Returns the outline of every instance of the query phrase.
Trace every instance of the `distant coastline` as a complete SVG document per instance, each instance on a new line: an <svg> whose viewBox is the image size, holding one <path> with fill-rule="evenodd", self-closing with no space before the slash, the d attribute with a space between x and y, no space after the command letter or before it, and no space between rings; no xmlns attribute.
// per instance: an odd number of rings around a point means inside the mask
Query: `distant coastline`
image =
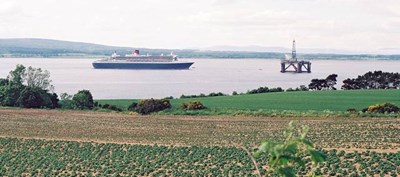
<svg viewBox="0 0 400 177"><path fill-rule="evenodd" d="M105 58L115 51L122 55L131 53L134 48L110 46L96 44L45 39L27 38L18 38L16 39L0 39L0 58ZM190 58L194 59L198 58L205 59L209 58L216 59L283 59L286 53L290 53L290 51L266 52L238 51L221 51L192 49L159 49L137 48L145 54L158 55L162 53L167 54L173 51L175 53L181 58ZM307 60L400 60L400 54L391 55L381 54L339 54L317 53L302 53L299 50L299 58L303 58Z"/></svg>

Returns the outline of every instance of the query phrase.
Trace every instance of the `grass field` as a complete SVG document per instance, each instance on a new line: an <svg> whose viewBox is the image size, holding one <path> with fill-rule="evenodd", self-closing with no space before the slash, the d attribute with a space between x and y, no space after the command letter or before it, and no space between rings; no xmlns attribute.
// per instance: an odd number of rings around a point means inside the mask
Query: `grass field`
<svg viewBox="0 0 400 177"><path fill-rule="evenodd" d="M311 110L320 111L328 110L335 111L345 111L350 108L354 108L360 110L374 104L388 102L400 105L400 90L349 90L347 91L340 90L336 91L317 91L295 92L289 92L269 93L249 95L226 96L216 97L195 98L185 99L174 99L170 101L174 109L178 109L180 104L183 102L188 102L191 100L199 100L207 107L211 109L230 110L266 110L289 111L307 111ZM113 104L125 109L135 100L97 100L101 104Z"/></svg>

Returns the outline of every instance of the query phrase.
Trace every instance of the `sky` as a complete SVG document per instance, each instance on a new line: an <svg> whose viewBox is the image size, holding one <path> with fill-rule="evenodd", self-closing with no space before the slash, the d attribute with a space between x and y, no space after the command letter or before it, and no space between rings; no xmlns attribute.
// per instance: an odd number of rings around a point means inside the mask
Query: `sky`
<svg viewBox="0 0 400 177"><path fill-rule="evenodd" d="M290 48L291 42L295 37L298 47L347 50L367 53L400 51L400 0L189 0L72 0L0 0L0 38L43 38L94 43L119 46L155 48L203 48L220 45L244 46L253 45L270 47L275 46Z"/></svg>

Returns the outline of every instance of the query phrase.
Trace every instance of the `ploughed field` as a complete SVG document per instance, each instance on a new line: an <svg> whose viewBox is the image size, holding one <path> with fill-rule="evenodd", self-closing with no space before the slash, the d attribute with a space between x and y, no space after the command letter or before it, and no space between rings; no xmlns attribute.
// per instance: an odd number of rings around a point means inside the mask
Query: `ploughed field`
<svg viewBox="0 0 400 177"><path fill-rule="evenodd" d="M222 176L236 176L255 175L254 167L246 153L240 146L255 147L264 139L270 139L281 140L283 131L290 120L296 120L302 125L307 125L311 128L308 137L318 146L324 148L328 156L327 160L319 169L319 174L338 176L370 176L374 175L395 176L400 175L400 138L400 118L276 118L262 117L228 116L140 116L117 113L107 113L82 111L37 110L21 109L0 109L0 172L0 176L53 176L57 175L102 176L118 175L125 176ZM305 175L309 169L300 167L298 175ZM261 158L259 162L263 163L267 159Z"/></svg>

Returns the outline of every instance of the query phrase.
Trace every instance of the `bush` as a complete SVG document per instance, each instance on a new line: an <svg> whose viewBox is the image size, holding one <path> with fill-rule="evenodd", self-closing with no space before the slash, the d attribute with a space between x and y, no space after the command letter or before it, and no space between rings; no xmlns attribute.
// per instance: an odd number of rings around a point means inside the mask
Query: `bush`
<svg viewBox="0 0 400 177"><path fill-rule="evenodd" d="M28 87L26 87L21 93L20 97L18 99L19 106L25 108L37 108L48 107L50 108L52 104L52 100L50 98L50 94L46 93L44 90Z"/></svg>
<svg viewBox="0 0 400 177"><path fill-rule="evenodd" d="M269 89L268 87L260 87L257 89L255 89L247 91L246 94L255 94L264 93L277 92L281 92L285 91L280 87L274 88Z"/></svg>
<svg viewBox="0 0 400 177"><path fill-rule="evenodd" d="M155 112L156 112L171 108L171 104L170 104L169 100L161 99L143 99L145 100L140 100L136 107L136 111L141 114L143 115L148 114Z"/></svg>
<svg viewBox="0 0 400 177"><path fill-rule="evenodd" d="M227 95L221 92L215 93L213 92L209 94L208 97L222 96L226 96Z"/></svg>
<svg viewBox="0 0 400 177"><path fill-rule="evenodd" d="M114 111L116 111L121 112L122 110L123 109L119 108L115 105L111 105L107 108Z"/></svg>
<svg viewBox="0 0 400 177"><path fill-rule="evenodd" d="M89 90L80 90L74 95L72 99L75 105L75 108L80 109L93 109L94 105L94 103L92 95Z"/></svg>
<svg viewBox="0 0 400 177"><path fill-rule="evenodd" d="M115 105L105 104L101 106L98 106L103 109L107 109L120 112L123 110Z"/></svg>
<svg viewBox="0 0 400 177"><path fill-rule="evenodd" d="M128 106L128 110L131 111L135 111L137 106L137 104L138 103L134 102L132 104Z"/></svg>
<svg viewBox="0 0 400 177"><path fill-rule="evenodd" d="M197 110L206 109L206 107L199 101L191 101L188 103L182 103L180 107L181 107L181 109L193 110Z"/></svg>
<svg viewBox="0 0 400 177"><path fill-rule="evenodd" d="M346 110L348 111L346 112L355 113L358 111L354 108L350 108Z"/></svg>
<svg viewBox="0 0 400 177"><path fill-rule="evenodd" d="M74 109L75 105L73 101L72 100L72 96L66 93L62 93L60 96L60 100L61 99L59 107L61 107L63 109Z"/></svg>
<svg viewBox="0 0 400 177"><path fill-rule="evenodd" d="M384 103L382 104L378 104L372 105L367 108L367 111L373 113L398 113L400 110L400 108L393 104L389 103Z"/></svg>

